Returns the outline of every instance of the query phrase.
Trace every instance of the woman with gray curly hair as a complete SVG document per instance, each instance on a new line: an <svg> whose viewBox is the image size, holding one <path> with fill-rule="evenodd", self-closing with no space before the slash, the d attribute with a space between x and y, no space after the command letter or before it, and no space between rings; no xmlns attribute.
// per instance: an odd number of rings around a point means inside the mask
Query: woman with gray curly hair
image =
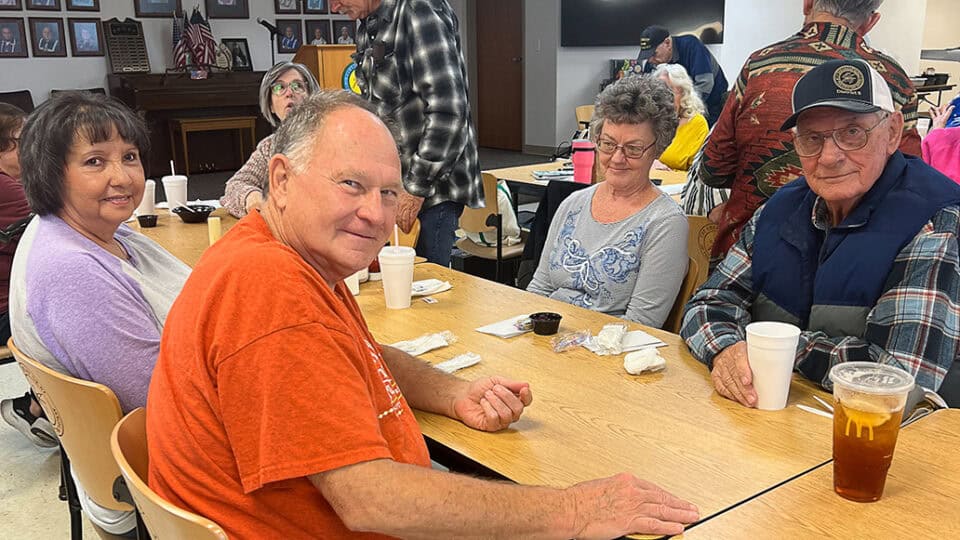
<svg viewBox="0 0 960 540"><path fill-rule="evenodd" d="M599 172L604 181L569 196L559 207L552 221L538 267L527 290L549 297L654 327L662 327L676 298L687 267L687 220L676 203L650 182L649 174L653 162L673 140L678 121L673 104L673 94L661 80L651 76L625 78L608 87L598 96L591 126L599 153Z"/></svg>
<svg viewBox="0 0 960 540"><path fill-rule="evenodd" d="M652 75L665 82L674 94L674 106L678 115L679 124L673 140L654 164L654 169L688 171L696 154L702 146L709 132L708 122L705 117L706 108L698 92L694 89L693 82L682 65L676 64L659 64Z"/></svg>
<svg viewBox="0 0 960 540"><path fill-rule="evenodd" d="M307 97L319 91L319 84L307 67L301 64L292 62L281 62L274 65L263 77L259 91L259 103L262 115L275 128L284 120L292 109ZM271 155L273 139L272 133L260 142L246 163L226 182L225 193L220 202L234 216L240 218L261 205L263 190L268 181L267 165Z"/></svg>

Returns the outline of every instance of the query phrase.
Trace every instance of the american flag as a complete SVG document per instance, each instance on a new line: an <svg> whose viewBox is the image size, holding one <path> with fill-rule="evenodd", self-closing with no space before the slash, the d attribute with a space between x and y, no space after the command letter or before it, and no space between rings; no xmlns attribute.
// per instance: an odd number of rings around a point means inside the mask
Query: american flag
<svg viewBox="0 0 960 540"><path fill-rule="evenodd" d="M185 68L188 62L187 59L188 48L184 34L184 30L188 25L185 12L174 13L172 40L173 47L174 67L180 69Z"/></svg>
<svg viewBox="0 0 960 540"><path fill-rule="evenodd" d="M184 34L194 57L194 63L200 66L208 66L216 64L216 44L209 24L203 17L198 8L195 8L191 16L189 24L186 27Z"/></svg>

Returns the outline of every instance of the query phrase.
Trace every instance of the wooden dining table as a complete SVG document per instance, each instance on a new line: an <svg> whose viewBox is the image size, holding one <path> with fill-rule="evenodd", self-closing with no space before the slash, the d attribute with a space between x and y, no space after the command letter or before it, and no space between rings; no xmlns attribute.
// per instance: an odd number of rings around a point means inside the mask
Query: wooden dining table
<svg viewBox="0 0 960 540"><path fill-rule="evenodd" d="M481 355L481 362L457 374L468 379L497 374L530 383L535 401L510 429L496 433L479 432L449 418L420 411L415 413L426 438L510 480L524 484L562 486L627 471L654 482L673 493L698 505L703 519L713 516L755 495L821 466L831 458L831 420L799 410L794 403L815 404L812 395L826 395L807 381L794 379L788 407L778 412L749 409L719 396L713 389L707 368L692 358L679 336L627 322L630 330L642 329L667 343L658 351L667 360L664 372L634 376L623 370L623 355L599 356L581 347L562 353L552 352L551 337L528 333L508 339L476 332L475 328L515 316L540 311L561 313L560 334L586 329L595 334L606 324L626 321L431 264L417 265L415 280L433 278L450 282L453 289L433 296L434 304L416 298L409 309L386 309L380 282L363 284L357 300L377 341L387 344L445 330L455 333L456 343L423 355L424 360L438 362L469 351Z"/></svg>
<svg viewBox="0 0 960 540"><path fill-rule="evenodd" d="M159 244L190 267L195 265L209 244L208 223L185 223L176 215L171 213L166 209L157 209L158 220L156 227L141 227L136 220L132 221L128 225ZM219 208L209 216L214 217L219 217L221 222L221 230L223 235L237 223L238 219L230 215L225 208Z"/></svg>
<svg viewBox="0 0 960 540"><path fill-rule="evenodd" d="M900 432L882 498L874 503L856 503L842 498L833 491L833 465L829 463L691 529L681 537L685 540L704 539L764 538L775 537L779 540L800 539L903 538L960 539L960 410L944 409L933 413L905 427Z"/></svg>

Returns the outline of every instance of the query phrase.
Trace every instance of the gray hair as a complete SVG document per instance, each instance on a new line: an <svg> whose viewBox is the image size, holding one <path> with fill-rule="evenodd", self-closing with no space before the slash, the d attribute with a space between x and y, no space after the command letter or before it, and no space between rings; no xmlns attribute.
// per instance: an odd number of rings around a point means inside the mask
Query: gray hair
<svg viewBox="0 0 960 540"><path fill-rule="evenodd" d="M351 92L339 90L321 90L306 99L294 109L280 126L274 137L272 148L272 155L283 154L288 158L294 171L298 174L302 174L311 153L316 146L315 136L323 129L327 117L336 110L351 107L355 107L371 113L375 117L379 118L396 142L399 136L394 124L379 117L375 108L371 103ZM268 196L269 182L263 187L263 197Z"/></svg>
<svg viewBox="0 0 960 540"><path fill-rule="evenodd" d="M272 93L271 88L281 76L291 69L297 71L306 83L308 96L313 94L320 90L319 84L314 76L305 65L287 61L277 63L264 74L259 90L259 103L261 113L271 126L275 127L280 124L279 117L276 116L272 109Z"/></svg>
<svg viewBox="0 0 960 540"><path fill-rule="evenodd" d="M602 133L603 125L607 121L617 124L640 124L649 122L656 137L655 148L657 157L672 143L678 124L678 117L674 107L673 93L662 80L648 74L642 76L626 77L605 88L597 97L594 115L591 121L590 131L593 139L597 141Z"/></svg>
<svg viewBox="0 0 960 540"><path fill-rule="evenodd" d="M813 6L813 10L819 12L824 12L829 14L849 21L853 27L858 27L865 23L873 13L877 11L883 0L814 0Z"/></svg>
<svg viewBox="0 0 960 540"><path fill-rule="evenodd" d="M140 164L146 162L150 144L146 126L136 113L120 102L100 94L82 91L66 91L57 93L41 105L28 117L21 133L19 160L21 164L23 186L30 206L38 215L55 214L62 209L66 161L71 149L81 140L94 144L109 140L115 130L122 140L138 148Z"/></svg>
<svg viewBox="0 0 960 540"><path fill-rule="evenodd" d="M687 73L686 69L680 64L673 64L665 63L657 66L652 75L658 78L665 74L672 84L681 90L680 109L678 113L679 118L686 119L692 118L698 114L705 115L706 108L699 94L694 88L693 82Z"/></svg>

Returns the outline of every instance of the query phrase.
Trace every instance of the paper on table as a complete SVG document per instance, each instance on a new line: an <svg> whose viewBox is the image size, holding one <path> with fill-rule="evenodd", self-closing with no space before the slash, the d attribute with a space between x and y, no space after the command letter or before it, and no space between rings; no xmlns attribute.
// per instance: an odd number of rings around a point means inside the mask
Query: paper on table
<svg viewBox="0 0 960 540"><path fill-rule="evenodd" d="M528 332L531 330L520 330L516 328L515 323L522 319L529 318L530 314L524 314L474 329L479 332L493 335L504 338L511 338Z"/></svg>
<svg viewBox="0 0 960 540"><path fill-rule="evenodd" d="M621 341L622 347L622 353L653 347L661 347L666 346L666 343L643 331L639 330L636 330L625 333ZM595 336L582 345L593 353L600 354L600 349L594 342Z"/></svg>
<svg viewBox="0 0 960 540"><path fill-rule="evenodd" d="M413 282L411 286L411 295L415 297L420 296L426 296L443 292L452 288L451 284L448 282L435 279L427 279Z"/></svg>

